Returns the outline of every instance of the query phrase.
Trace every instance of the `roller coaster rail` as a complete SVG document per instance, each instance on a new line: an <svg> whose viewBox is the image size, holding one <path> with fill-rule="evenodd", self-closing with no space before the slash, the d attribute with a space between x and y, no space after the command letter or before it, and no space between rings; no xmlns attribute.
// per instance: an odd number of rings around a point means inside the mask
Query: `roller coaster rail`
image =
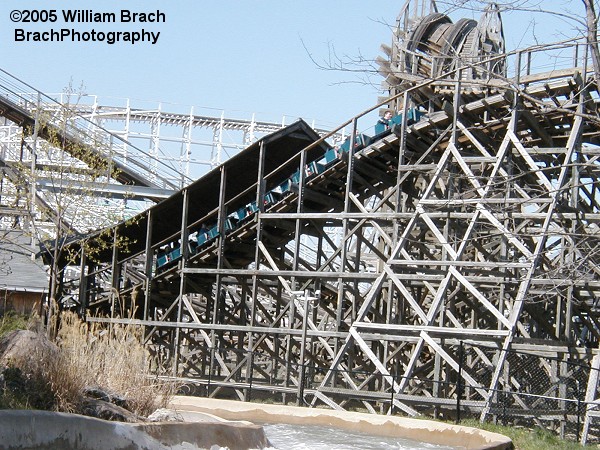
<svg viewBox="0 0 600 450"><path fill-rule="evenodd" d="M181 105L148 104L145 101L143 107L127 99L114 99L110 102L101 100L96 96L86 96L93 99L92 104L77 103L76 107L79 114L96 123L103 124L113 132L129 142L150 141L150 153L177 165L180 172L193 179L214 168L267 133L272 133L284 127L295 119L284 115L280 122L257 120L254 113L250 119L234 118L233 115L242 113L190 106L187 113L175 112L171 108L183 109ZM311 127L321 135L327 134L331 128L319 127L314 120ZM61 103L69 103L70 94L52 94ZM162 128L172 128L177 131L164 136ZM167 146L180 146L179 151L168 151ZM133 129L133 123L142 125L147 128ZM332 138L343 141L344 136L340 134ZM203 130L212 131L212 135L206 135ZM125 103L125 106L116 106L117 102ZM206 111L202 114L197 114L197 110ZM224 136L228 132L236 135ZM189 183L183 183L181 187Z"/></svg>
<svg viewBox="0 0 600 450"><path fill-rule="evenodd" d="M131 174L133 179L140 184L163 189L170 189L174 191L181 187L181 180L186 178L177 169L154 157L147 152L132 145L116 134L111 132L79 114L77 110L68 105L62 104L5 71L0 68L0 104L3 109L13 109L21 122L27 117L33 121L40 120L66 134L70 140L77 141L98 151L100 156L119 165L121 170ZM140 162L150 160L157 170L151 172L148 166ZM43 117L46 112L52 112L51 117ZM33 127L30 128L29 133L33 133ZM186 183L192 181L188 179Z"/></svg>
<svg viewBox="0 0 600 450"><path fill-rule="evenodd" d="M89 162L65 155L56 142L49 144L58 148L41 151L39 146L35 149L37 139L63 140L66 153L77 153L77 147L90 149L94 158L99 157L107 161L107 174L116 167L112 181L92 180L82 177L79 182L82 192L90 193L89 210L74 222L79 230L89 230L106 225L106 218L126 218L146 208L190 183L208 168L212 169L262 135L285 126L286 116L280 123L255 120L254 114L250 120L226 118L223 110L219 117L194 114L194 107L186 114L164 111L159 103L158 108L132 108L128 98L124 107L100 105L97 101L98 97L80 93L45 94L4 71L0 71L0 113L8 119L0 129L0 155L4 173L12 183L4 183L1 194L5 204L21 205L19 215L29 220L52 216L54 192L63 189L54 183L52 170L67 172L85 171ZM36 182L30 186L38 208L49 213L41 214L22 205L17 179L24 176ZM198 128L213 131L213 139L203 140L197 132ZM38 226L51 236L54 232L52 222L42 222ZM230 132L243 132L243 142L232 141L236 136L224 135ZM48 131L44 135L37 137L36 125ZM161 128L172 128L170 135L161 134ZM108 129L116 123L123 125L122 129ZM39 173L30 173L34 163ZM211 156L207 157L206 147L210 147ZM91 105L86 103L91 97L94 101ZM182 146L177 156L177 146ZM11 220L3 226L11 226ZM149 124L150 130L142 129Z"/></svg>
<svg viewBox="0 0 600 450"><path fill-rule="evenodd" d="M234 119L226 117L223 110L220 116L196 115L192 106L189 114L164 111L159 103L158 108L132 108L128 99L125 106L103 105L97 103L97 96L70 93L44 94L26 83L0 69L0 96L13 107L18 107L35 119L36 110L44 111L42 119L58 125L61 118L68 117L65 130L71 138L101 149L105 157L123 165L127 171L135 171L137 180L146 180L163 189L178 190L193 181L199 174L190 173L190 163L194 163L191 147L196 145L217 147L217 151L209 158L194 161L212 168L222 163L225 157L222 149L230 149L236 152L244 148L255 140L257 136L273 132L285 126L286 116L279 122L270 122L251 119ZM163 141L177 142L185 145L187 154L175 155L161 150L160 124L167 126L176 126L183 129L182 138L162 137ZM211 141L192 140L192 130L197 128L213 129L214 137ZM222 134L227 131L239 131L244 134L242 143L224 142ZM145 133L129 129L131 123L151 123L153 129ZM148 151L133 144L135 138L150 140L152 144ZM102 122L124 122L124 129L109 130ZM89 97L95 98L91 106L82 102ZM315 128L321 134L327 133L329 129ZM344 136L335 136L339 141Z"/></svg>

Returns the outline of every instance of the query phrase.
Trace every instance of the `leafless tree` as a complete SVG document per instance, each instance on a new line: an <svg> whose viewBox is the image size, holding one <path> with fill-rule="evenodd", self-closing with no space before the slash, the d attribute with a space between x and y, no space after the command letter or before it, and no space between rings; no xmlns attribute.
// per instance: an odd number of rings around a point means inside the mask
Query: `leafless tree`
<svg viewBox="0 0 600 450"><path fill-rule="evenodd" d="M59 304L64 272L79 257L68 244L77 239L82 247L86 245L86 236L90 231L106 228L120 222L125 218L118 209L105 207L106 198L104 192L113 179L117 177L116 170L110 163L110 152L107 143L102 135L88 132L78 122L82 120L73 104L54 104L53 108L40 104L36 107L36 130L24 130L29 136L30 157L25 162L13 164L19 178L15 183L22 186L19 195L27 200L27 209L32 215L30 231L35 240L41 243L42 255L49 268L50 281L49 292L49 317L55 315L53 309ZM70 87L65 90L66 98L78 100L80 96L77 90ZM95 252L101 251L97 243L104 241L98 238L94 248L86 252L92 259ZM112 236L106 238L106 246L114 244Z"/></svg>

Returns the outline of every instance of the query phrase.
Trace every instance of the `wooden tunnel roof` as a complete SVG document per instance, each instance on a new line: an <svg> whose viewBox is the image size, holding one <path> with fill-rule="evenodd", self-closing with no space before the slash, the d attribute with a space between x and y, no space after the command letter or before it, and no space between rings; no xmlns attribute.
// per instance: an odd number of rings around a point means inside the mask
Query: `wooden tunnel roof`
<svg viewBox="0 0 600 450"><path fill-rule="evenodd" d="M118 235L130 240L128 255L144 251L148 218L152 216L152 245L161 242L181 231L181 219L183 212L183 193L187 189L189 197L188 219L186 224L190 225L204 218L218 208L222 168L226 170L225 191L225 202L240 196L235 204L237 208L241 207L256 199L256 189L250 189L257 181L261 143L265 149L265 161L264 174L281 171L282 181L299 168L299 155L303 149L319 140L319 135L304 121L300 119L292 124L262 138L188 186L130 220L117 225ZM307 151L307 162L316 159L330 147L326 142L322 141ZM100 230L85 238L110 240L112 235L105 230ZM97 256L100 261L108 261L112 256L112 249L106 249ZM79 242L73 242L72 247L79 247Z"/></svg>

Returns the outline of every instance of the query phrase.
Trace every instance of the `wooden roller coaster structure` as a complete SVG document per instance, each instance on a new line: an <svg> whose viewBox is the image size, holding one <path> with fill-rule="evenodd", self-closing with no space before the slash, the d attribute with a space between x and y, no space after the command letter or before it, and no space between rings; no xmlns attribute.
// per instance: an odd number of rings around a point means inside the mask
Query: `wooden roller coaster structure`
<svg viewBox="0 0 600 450"><path fill-rule="evenodd" d="M372 412L417 414L455 410L456 402L482 417L494 413L498 392L515 392L528 386L541 392L564 393L571 373L562 365L539 360L534 370L519 367L510 350L589 364L600 342L600 274L599 263L600 233L598 84L588 69L586 45L577 43L505 54L499 13L492 7L480 22L451 20L435 11L404 22L404 9L387 59L379 61L391 96L373 108L394 108L401 119L390 131L364 142L354 133L344 151L337 151L301 121L262 139L232 159L132 221L73 244L79 252L80 278L63 282L86 310L104 312L105 316L88 315L88 321L137 323L145 327L147 344L163 363L163 373L187 382L205 396L270 397L280 401L337 408L362 407ZM528 62L553 50L578 55L568 67L534 74ZM510 407L534 416L535 405L515 398ZM165 247L178 248L170 264L156 264ZM364 113L343 124L359 130ZM408 121L411 107L420 111L418 120ZM209 226L211 238L197 239ZM515 75L506 74L512 60ZM127 247L112 244L126 239Z"/></svg>

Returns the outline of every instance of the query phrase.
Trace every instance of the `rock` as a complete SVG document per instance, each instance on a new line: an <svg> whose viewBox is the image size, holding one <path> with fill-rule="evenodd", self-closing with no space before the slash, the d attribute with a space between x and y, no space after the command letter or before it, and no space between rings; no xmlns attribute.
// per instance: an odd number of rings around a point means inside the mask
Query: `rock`
<svg viewBox="0 0 600 450"><path fill-rule="evenodd" d="M102 400L106 402L114 404L123 408L128 409L127 400L120 395L109 391L105 389L98 386L86 386L83 391L84 395L92 399Z"/></svg>
<svg viewBox="0 0 600 450"><path fill-rule="evenodd" d="M113 421L133 423L140 422L141 418L124 408L106 401L92 398L86 398L82 403L80 410L81 414L106 420Z"/></svg>
<svg viewBox="0 0 600 450"><path fill-rule="evenodd" d="M39 409L45 409L52 408L55 402L55 397L47 381L42 377L42 373L49 363L58 359L59 355L59 348L47 339L46 335L27 330L15 330L4 335L0 340L0 368L2 368L2 374L0 386L0 395L9 401L9 405Z"/></svg>
<svg viewBox="0 0 600 450"><path fill-rule="evenodd" d="M148 422L183 422L184 420L182 416L175 410L163 408L159 408L147 417Z"/></svg>
<svg viewBox="0 0 600 450"><path fill-rule="evenodd" d="M5 366L9 366L22 361L29 361L34 357L47 356L51 357L57 355L59 351L57 346L53 343L43 334L37 333L27 330L15 330L4 335L0 340L0 365Z"/></svg>

